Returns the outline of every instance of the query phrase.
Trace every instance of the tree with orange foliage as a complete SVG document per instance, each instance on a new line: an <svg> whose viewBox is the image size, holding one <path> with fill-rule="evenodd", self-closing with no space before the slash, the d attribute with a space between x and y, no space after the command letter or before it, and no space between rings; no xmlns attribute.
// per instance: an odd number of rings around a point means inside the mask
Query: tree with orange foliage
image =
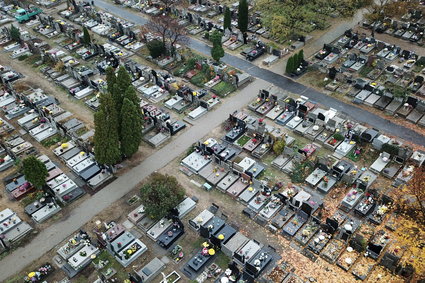
<svg viewBox="0 0 425 283"><path fill-rule="evenodd" d="M425 170L422 166L414 170L413 175L410 181L399 189L397 195L399 196L395 199L395 203L402 212L408 216L413 217L417 216L415 220L421 224L425 224Z"/></svg>

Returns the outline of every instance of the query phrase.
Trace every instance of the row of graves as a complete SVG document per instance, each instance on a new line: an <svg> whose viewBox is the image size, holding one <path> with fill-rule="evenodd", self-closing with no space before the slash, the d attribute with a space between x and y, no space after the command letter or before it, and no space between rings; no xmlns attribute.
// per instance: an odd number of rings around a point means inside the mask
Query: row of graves
<svg viewBox="0 0 425 283"><path fill-rule="evenodd" d="M6 208L0 212L0 251L1 253L10 248L12 245L20 240L30 233L33 229L29 224L21 219L12 209Z"/></svg>
<svg viewBox="0 0 425 283"><path fill-rule="evenodd" d="M144 117L143 139L149 144L154 147L158 147L169 139L174 135L175 135L186 127L186 123L180 120L174 119L167 110L160 108L155 105L151 104L146 101L142 99L141 104L142 114Z"/></svg>
<svg viewBox="0 0 425 283"><path fill-rule="evenodd" d="M120 46L124 49L117 50L114 54L122 54L121 57L126 57L132 54L144 46L144 44L136 36L140 31L135 28L134 24L125 20L118 18L111 14L103 11L98 11L86 3L81 2L78 11L71 11L67 9L59 12L59 15L64 18L68 19L81 26L83 26L95 33L99 35L107 38L118 46Z"/></svg>
<svg viewBox="0 0 425 283"><path fill-rule="evenodd" d="M200 247L182 268L182 272L191 279L195 279L201 282L207 278L215 278L215 282L241 282L254 282L274 266L280 257L276 252L275 248L265 243L247 237L233 225L228 222L226 216L222 212L220 216L216 205L212 205L210 208L203 211L189 222L190 228L196 231L205 240ZM213 263L218 252L220 252L231 259L228 267L224 270L219 269L217 265Z"/></svg>
<svg viewBox="0 0 425 283"><path fill-rule="evenodd" d="M314 57L313 62L322 72L328 72L328 82L325 87L327 90L341 92L352 97L354 103L367 105L383 111L387 114L404 118L412 123L425 126L425 102L422 98L425 88L423 76L413 71L425 59L409 49L402 50L399 46L377 40L372 37L367 37L363 34L356 33L348 29L344 35L332 44L324 46ZM367 77L361 79L361 75Z"/></svg>
<svg viewBox="0 0 425 283"><path fill-rule="evenodd" d="M363 27L370 29L374 28L374 32L381 34L387 34L404 40L423 47L423 38L425 27L425 20L423 17L423 11L419 9L410 9L406 14L402 16L400 20L398 20L388 17L381 21L375 22L364 22Z"/></svg>
<svg viewBox="0 0 425 283"><path fill-rule="evenodd" d="M335 151L333 155L316 159L311 168L312 172L305 179L306 186L297 186L290 184L285 188L281 182L273 185L256 178L267 168L264 164L256 160L264 156L272 145L272 141L267 137L277 130L260 119L239 111L231 115L227 125L229 131L220 142L212 138L197 144L194 151L182 160L181 164L193 173L197 174L207 181L203 186L207 191L215 187L246 206L243 213L274 233L279 233L301 245L301 252L314 260L319 255L331 263L335 263L346 247L349 253L353 251L355 243L349 242L362 222L380 225L387 214L392 200L371 187L380 174L394 180L395 188L411 179L414 168L422 165L425 159L424 153L419 151L414 152L399 141L380 134L376 129L370 129L342 118L332 109L324 110L302 97L296 100L281 94L270 95L269 91L261 90L257 99L247 106L252 110L291 129L298 135L314 135L308 139L316 141L303 147L291 147L294 139L280 129L280 137L285 137L287 143L283 153L272 162L272 166L289 174L295 169L294 165L306 162L321 144L330 150ZM368 257L350 258L346 262L357 263L352 272L358 278L363 280L384 254L384 250L388 241L388 233L381 231L374 237L366 238ZM340 203L338 212L334 217L321 224L320 218L324 195L328 194L338 183L345 183L351 188ZM360 168L343 157L362 154L361 145L369 144L381 153L369 168ZM365 261L372 264L368 272L360 274ZM367 249L363 243L364 249L360 251L359 256ZM251 154L253 158L245 155L242 151ZM327 133L319 140L322 132ZM273 113L275 107L280 113ZM273 194L274 189L281 192Z"/></svg>
<svg viewBox="0 0 425 283"><path fill-rule="evenodd" d="M94 158L90 152L87 143L89 139L94 134L93 130L88 130L84 123L78 119L74 117L72 113L65 110L59 106L55 98L47 95L40 89L31 89L18 93L11 88L10 91L25 107L19 112L20 116L17 123L37 141L41 142L56 134L69 137L74 142L64 143L54 150L55 155L61 158L72 171L92 188L96 188L111 178L111 174L94 161ZM18 153L26 151L32 146L29 142L26 146L22 137L15 137L10 140L10 144L15 147L10 150L14 153L13 149L20 145Z"/></svg>
<svg viewBox="0 0 425 283"><path fill-rule="evenodd" d="M281 50L267 47L260 39L260 37L267 39L271 38L268 29L262 26L260 14L254 13L249 19L248 30L249 34L242 34L237 28L237 20L238 2L229 6L231 13L231 21L232 31L223 29L223 22L225 6L221 4L209 2L204 4L198 4L192 5L187 8L178 9L173 7L172 13L180 19L179 24L186 27L190 35L195 35L205 31L209 33L213 30L216 29L224 33L222 40L224 46L231 50L235 50L249 43L249 47L245 48L241 53L247 60L252 61L256 59L264 54L269 53L268 57L262 61L265 65L270 65L274 63L289 52L287 49Z"/></svg>
<svg viewBox="0 0 425 283"><path fill-rule="evenodd" d="M57 253L54 258L55 264L64 271L69 278L73 278L89 265L94 264L95 268L104 278L109 279L113 277L117 271L107 262L96 257L101 253L106 252L113 256L116 261L125 268L131 265L147 251L147 246L140 239L143 235L139 232L142 231L153 241L163 248L168 250L184 233L184 225L180 220L196 207L196 202L190 198L185 198L169 215L158 221L154 221L145 214L144 206L141 205L128 214L128 220L121 224L113 222L107 223L96 222L96 226L94 230L95 240L91 239L86 232L80 231L72 237L62 246L57 249ZM134 270L131 275L138 282L147 282L158 276L166 265L157 258L155 258L139 270ZM173 272L172 277L176 275L180 278L177 272Z"/></svg>
<svg viewBox="0 0 425 283"><path fill-rule="evenodd" d="M91 154L87 154L73 143L61 143L53 152L62 159L75 175L64 172L58 165L45 155L41 155L37 158L44 163L48 172L46 179L47 184L37 201L27 205L24 210L36 223L41 223L62 210L57 201L65 205L82 196L86 192L81 188L86 182L90 187L95 188L111 178L111 174L97 164ZM13 165L15 159L20 158L24 155L33 155L37 153L31 142L27 141L24 136L27 132L36 141L41 142L56 134L73 137L73 126L84 124L75 118L64 120L58 119L62 114L69 118L72 114L61 108L53 97L48 96L40 89L30 89L17 93L10 84L10 88L3 95L5 99L11 96L14 104L18 100L21 111L14 116L17 123L24 131L18 134L10 134L4 141L2 148L5 154L2 164L4 169ZM36 191L35 187L25 179L24 175L18 174L5 179L5 189L11 199L20 200L30 193ZM63 154L68 151L69 158ZM9 104L3 107L7 108Z"/></svg>
<svg viewBox="0 0 425 283"><path fill-rule="evenodd" d="M174 243L184 234L184 225L180 220L196 207L196 202L190 198L186 198L164 218L158 221L153 220L145 214L144 206L140 205L128 214L128 220L120 224L115 222L103 223L97 220L95 229L93 230L94 236L93 240L85 231L81 230L74 235L61 246L57 250L53 260L56 266L63 270L68 278L72 278L76 276L88 266L93 264L96 270L101 276L105 280L111 279L117 272L109 260L103 260L101 254L106 252L110 254L117 262L125 268L130 266L148 250L147 246L140 239L142 236L141 231L147 235L149 239L155 242L161 247L167 250L174 250L176 246L182 248ZM165 263L155 257L154 259L141 268L129 274L134 282L149 282L159 275L165 267ZM171 272L166 278L177 278L176 282L181 276L175 271Z"/></svg>

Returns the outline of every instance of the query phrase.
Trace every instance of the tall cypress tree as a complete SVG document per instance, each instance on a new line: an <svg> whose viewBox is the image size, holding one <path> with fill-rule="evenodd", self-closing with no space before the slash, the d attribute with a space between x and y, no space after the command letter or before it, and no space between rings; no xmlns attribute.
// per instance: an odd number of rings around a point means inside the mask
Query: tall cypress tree
<svg viewBox="0 0 425 283"><path fill-rule="evenodd" d="M248 25L248 5L247 0L241 0L239 1L238 14L238 27L241 32L244 33L247 31Z"/></svg>
<svg viewBox="0 0 425 283"><path fill-rule="evenodd" d="M303 50L300 50L298 54L300 65L304 60L304 54Z"/></svg>
<svg viewBox="0 0 425 283"><path fill-rule="evenodd" d="M113 86L116 82L117 78L114 69L110 66L108 67L107 67L105 71L106 71L106 77L107 87L107 91L112 94Z"/></svg>
<svg viewBox="0 0 425 283"><path fill-rule="evenodd" d="M217 30L216 30L211 34L210 38L213 44L213 46L211 50L211 56L215 61L219 62L221 57L223 57L225 53L223 48L222 45L222 33Z"/></svg>
<svg viewBox="0 0 425 283"><path fill-rule="evenodd" d="M228 29L231 30L231 13L230 9L226 6L224 15L224 19L223 26L224 30Z"/></svg>
<svg viewBox="0 0 425 283"><path fill-rule="evenodd" d="M137 105L139 110L140 108L140 99L134 87L133 86L129 86L125 92L124 95L124 99L129 99L136 107Z"/></svg>
<svg viewBox="0 0 425 283"><path fill-rule="evenodd" d="M134 104L130 99L124 97L121 113L121 154L127 157L130 157L138 151L139 146L142 139L142 122L140 113L139 106Z"/></svg>
<svg viewBox="0 0 425 283"><path fill-rule="evenodd" d="M118 115L114 103L114 101L111 94L107 93L102 95L100 110L95 113L94 117L95 131L94 140L95 146L94 150L96 159L99 163L107 165L113 165L120 161L121 156L118 129Z"/></svg>
<svg viewBox="0 0 425 283"><path fill-rule="evenodd" d="M87 28L85 27L83 27L83 38L82 40L84 45L89 45L91 42L91 38Z"/></svg>
<svg viewBox="0 0 425 283"><path fill-rule="evenodd" d="M298 69L299 63L300 65L300 60L299 53L297 53L293 55L294 60L293 58L294 71L297 67Z"/></svg>
<svg viewBox="0 0 425 283"><path fill-rule="evenodd" d="M131 86L132 81L130 76L125 67L121 66L120 67L119 69L118 69L116 82L118 85L119 90L122 96L124 96L123 95L129 86Z"/></svg>
<svg viewBox="0 0 425 283"><path fill-rule="evenodd" d="M294 68L294 58L292 55L290 58L289 56L286 66L286 73L289 74L293 72Z"/></svg>

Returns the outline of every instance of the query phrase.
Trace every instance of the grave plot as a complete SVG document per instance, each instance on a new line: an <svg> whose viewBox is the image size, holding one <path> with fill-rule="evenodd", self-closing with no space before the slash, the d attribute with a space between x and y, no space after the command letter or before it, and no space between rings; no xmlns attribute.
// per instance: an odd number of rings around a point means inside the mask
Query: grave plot
<svg viewBox="0 0 425 283"><path fill-rule="evenodd" d="M282 233L285 236L289 237L293 237L302 226L306 223L308 219L308 215L303 211L299 210L291 220L284 225Z"/></svg>
<svg viewBox="0 0 425 283"><path fill-rule="evenodd" d="M331 239L329 243L327 245L323 250L321 254L322 258L323 258L327 261L332 264L335 263L335 262L343 251L346 246L346 242L340 239Z"/></svg>
<svg viewBox="0 0 425 283"><path fill-rule="evenodd" d="M255 179L252 184L245 190L239 195L238 200L244 204L248 204L257 194L260 190L260 186L261 186Z"/></svg>
<svg viewBox="0 0 425 283"><path fill-rule="evenodd" d="M376 194L377 194L374 190L370 190L366 192L361 200L356 206L354 210L354 212L358 215L362 217L368 216L374 209L376 205Z"/></svg>
<svg viewBox="0 0 425 283"><path fill-rule="evenodd" d="M376 260L378 259L378 258L385 249L391 240L391 239L388 233L383 230L379 230L373 237L369 242L366 249L368 256Z"/></svg>
<svg viewBox="0 0 425 283"><path fill-rule="evenodd" d="M354 265L352 269L352 273L354 277L362 281L366 279L367 277L372 271L376 264L376 262L372 259L368 257L360 257L360 258Z"/></svg>
<svg viewBox="0 0 425 283"><path fill-rule="evenodd" d="M247 243L249 240L248 238L241 233L240 232L236 232L236 234L227 241L222 247L222 249L223 253L229 257L232 257L234 253Z"/></svg>
<svg viewBox="0 0 425 283"><path fill-rule="evenodd" d="M153 241L157 241L158 239L164 231L166 231L172 225L172 221L170 219L162 218L162 219L155 223L147 232L147 236L153 240Z"/></svg>
<svg viewBox="0 0 425 283"><path fill-rule="evenodd" d="M249 180L243 177L241 177L235 182L226 190L227 194L228 194L234 198L236 198L247 188L249 184Z"/></svg>
<svg viewBox="0 0 425 283"><path fill-rule="evenodd" d="M234 261L239 264L243 266L260 251L263 246L262 244L252 239L249 241L243 246L236 251L233 256Z"/></svg>
<svg viewBox="0 0 425 283"><path fill-rule="evenodd" d="M298 231L294 238L296 242L304 246L308 243L320 228L320 222L313 218L310 218L310 219L303 228Z"/></svg>
<svg viewBox="0 0 425 283"><path fill-rule="evenodd" d="M239 178L240 177L232 173L230 173L217 184L217 188L222 191L226 191L237 181L238 181Z"/></svg>
<svg viewBox="0 0 425 283"><path fill-rule="evenodd" d="M363 196L364 193L360 190L356 188L354 188L349 191L341 202L340 207L340 209L347 212L354 208Z"/></svg>
<svg viewBox="0 0 425 283"><path fill-rule="evenodd" d="M270 221L278 212L282 206L280 199L275 196L272 196L269 200L269 201L262 209L259 213L259 216L257 217L262 217L265 221L266 222Z"/></svg>
<svg viewBox="0 0 425 283"><path fill-rule="evenodd" d="M248 207L250 209L256 213L258 213L263 207L267 202L267 201L269 198L269 196L266 196L261 193L260 193L249 202Z"/></svg>
<svg viewBox="0 0 425 283"><path fill-rule="evenodd" d="M293 218L292 217L295 213L289 206L285 206L284 208L280 210L278 214L274 217L272 218L271 223L269 226L269 230L273 231L271 232L275 232L278 230L282 229L289 219Z"/></svg>
<svg viewBox="0 0 425 283"><path fill-rule="evenodd" d="M183 224L179 221L175 221L173 224L160 235L157 241L158 245L166 249L170 248L184 233L184 228Z"/></svg>
<svg viewBox="0 0 425 283"><path fill-rule="evenodd" d="M369 215L368 220L372 223L376 225L380 225L383 221L385 217L389 214L390 206L392 205L393 201L389 196L383 195L380 200L378 206L377 204L373 212Z"/></svg>
<svg viewBox="0 0 425 283"><path fill-rule="evenodd" d="M211 162L211 159L206 158L206 157L199 153L195 151L196 152L193 152L182 160L181 164L183 165L195 173L197 173L203 168Z"/></svg>
<svg viewBox="0 0 425 283"><path fill-rule="evenodd" d="M349 245L342 254L341 254L336 263L336 265L346 271L349 271L350 269L362 255L351 247Z"/></svg>
<svg viewBox="0 0 425 283"><path fill-rule="evenodd" d="M226 177L226 176L229 172L223 167L219 167L219 165L210 163L199 172L199 175L205 179L210 184L214 186L218 184L222 179Z"/></svg>

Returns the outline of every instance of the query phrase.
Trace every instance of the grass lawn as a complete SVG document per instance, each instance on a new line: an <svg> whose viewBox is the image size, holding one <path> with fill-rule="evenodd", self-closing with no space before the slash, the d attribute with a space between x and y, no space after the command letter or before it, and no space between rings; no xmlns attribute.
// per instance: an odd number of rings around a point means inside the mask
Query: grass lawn
<svg viewBox="0 0 425 283"><path fill-rule="evenodd" d="M239 138L236 142L240 147L243 147L250 139L251 138L245 135L243 135L243 136Z"/></svg>
<svg viewBox="0 0 425 283"><path fill-rule="evenodd" d="M302 183L304 182L306 177L312 172L314 168L314 164L313 163L309 161L307 161L297 164L294 165L294 169L292 173L290 174L291 180L294 183Z"/></svg>
<svg viewBox="0 0 425 283"><path fill-rule="evenodd" d="M60 134L56 134L44 140L41 143L43 146L48 148L60 142L63 143L69 140L68 138L64 137L63 138Z"/></svg>
<svg viewBox="0 0 425 283"><path fill-rule="evenodd" d="M219 96L223 97L226 96L232 92L236 90L236 87L231 84L224 81L221 81L221 82L215 85L212 89L213 92Z"/></svg>
<svg viewBox="0 0 425 283"><path fill-rule="evenodd" d="M192 77L190 81L193 84L199 87L203 87L206 81L207 83L208 79L207 81L205 74L203 72L199 72L199 73Z"/></svg>
<svg viewBox="0 0 425 283"><path fill-rule="evenodd" d="M359 72L360 75L364 77L366 77L368 73L369 73L375 68L371 66L364 66Z"/></svg>

